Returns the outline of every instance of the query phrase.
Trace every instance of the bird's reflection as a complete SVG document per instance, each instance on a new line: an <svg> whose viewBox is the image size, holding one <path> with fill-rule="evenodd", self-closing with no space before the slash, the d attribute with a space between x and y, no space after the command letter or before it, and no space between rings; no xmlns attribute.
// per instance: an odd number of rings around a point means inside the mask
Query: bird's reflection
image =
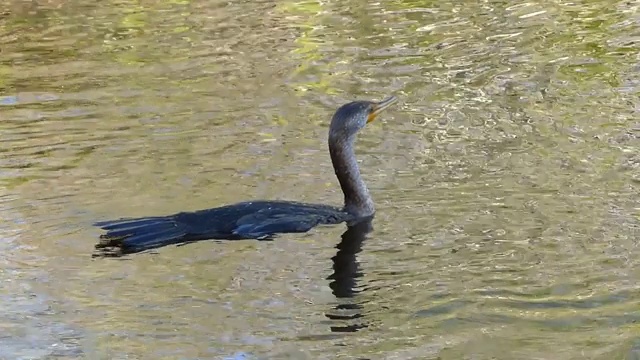
<svg viewBox="0 0 640 360"><path fill-rule="evenodd" d="M329 319L346 323L343 325L331 326L331 332L355 332L368 326L362 317L362 305L354 299L359 293L357 281L363 274L361 271L356 255L361 251L363 243L367 236L372 230L372 218L367 218L356 223L348 224L347 230L342 234L340 243L336 247L338 250L336 255L332 258L333 262L333 272L327 279L332 280L329 285L333 293L338 299L339 304L326 314Z"/></svg>

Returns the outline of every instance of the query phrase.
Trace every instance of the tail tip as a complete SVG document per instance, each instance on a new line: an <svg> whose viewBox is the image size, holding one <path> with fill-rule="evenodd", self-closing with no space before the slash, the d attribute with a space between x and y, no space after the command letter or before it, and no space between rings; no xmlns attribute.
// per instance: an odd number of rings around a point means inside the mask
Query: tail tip
<svg viewBox="0 0 640 360"><path fill-rule="evenodd" d="M92 253L92 258L103 257L119 257L124 255L123 242L123 237L109 237L107 233L100 236L99 241L95 246L95 250L93 254Z"/></svg>

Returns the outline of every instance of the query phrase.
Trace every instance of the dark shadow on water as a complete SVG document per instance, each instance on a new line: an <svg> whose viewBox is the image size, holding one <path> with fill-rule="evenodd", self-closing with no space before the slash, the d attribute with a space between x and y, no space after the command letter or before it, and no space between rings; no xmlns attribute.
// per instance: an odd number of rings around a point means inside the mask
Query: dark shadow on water
<svg viewBox="0 0 640 360"><path fill-rule="evenodd" d="M355 301L361 290L358 287L358 281L363 275L357 260L357 254L362 251L362 246L367 236L373 229L372 222L373 218L369 218L354 224L349 224L347 230L342 234L340 243L335 247L339 250L333 258L333 272L327 279L332 280L329 285L338 300L339 304L328 313L324 315L332 321L340 322L345 324L331 326L331 332L355 332L369 326L363 320L362 305Z"/></svg>

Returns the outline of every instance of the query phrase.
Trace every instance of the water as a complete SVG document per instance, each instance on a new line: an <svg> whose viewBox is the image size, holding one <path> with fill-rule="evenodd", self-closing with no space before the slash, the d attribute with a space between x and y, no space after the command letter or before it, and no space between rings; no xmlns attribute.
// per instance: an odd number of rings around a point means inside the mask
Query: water
<svg viewBox="0 0 640 360"><path fill-rule="evenodd" d="M529 2L392 1L280 2L167 1L10 1L0 13L0 160L1 264L0 359L88 358L93 359L640 359L638 260L640 161L638 2L627 1ZM116 260L95 260L90 257L99 232L91 222L123 216L161 215L259 198L340 204L341 198L325 148L328 120L336 106L354 99L377 99L395 93L402 102L364 130L357 145L359 158L379 211L371 230L324 227L303 235L285 235L272 242L204 242Z"/></svg>

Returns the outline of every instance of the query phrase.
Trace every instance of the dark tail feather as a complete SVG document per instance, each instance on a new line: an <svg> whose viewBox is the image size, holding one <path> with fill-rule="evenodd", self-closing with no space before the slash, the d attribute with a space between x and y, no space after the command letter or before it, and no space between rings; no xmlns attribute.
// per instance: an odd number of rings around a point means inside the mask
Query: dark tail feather
<svg viewBox="0 0 640 360"><path fill-rule="evenodd" d="M95 247L97 250L93 257L110 257L117 256L144 251L165 246L184 242L187 234L187 230L185 226L175 221L173 217L145 217L147 218L127 219L123 219L98 222L93 224L108 232L100 236L100 241Z"/></svg>

